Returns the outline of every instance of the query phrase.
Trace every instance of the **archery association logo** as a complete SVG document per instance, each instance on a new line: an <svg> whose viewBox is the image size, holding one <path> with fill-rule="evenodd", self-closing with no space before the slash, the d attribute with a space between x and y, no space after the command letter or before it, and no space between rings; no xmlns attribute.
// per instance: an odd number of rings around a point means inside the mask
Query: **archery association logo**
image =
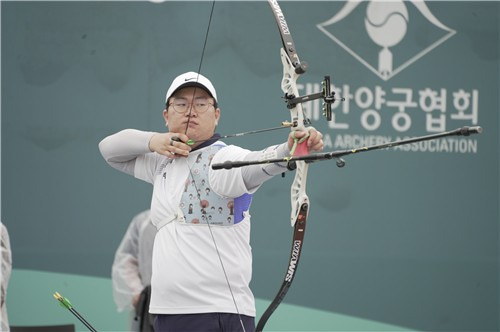
<svg viewBox="0 0 500 332"><path fill-rule="evenodd" d="M430 10L424 1L420 0L403 1L401 0L387 1L374 0L368 1L348 0L340 11L328 20L316 25L320 30L385 82L414 63L454 35L456 31L443 24Z"/></svg>

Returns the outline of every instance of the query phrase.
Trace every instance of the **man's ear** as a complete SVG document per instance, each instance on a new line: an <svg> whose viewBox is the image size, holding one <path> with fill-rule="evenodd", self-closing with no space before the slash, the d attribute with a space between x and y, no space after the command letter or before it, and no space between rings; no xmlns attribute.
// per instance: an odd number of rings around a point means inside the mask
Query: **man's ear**
<svg viewBox="0 0 500 332"><path fill-rule="evenodd" d="M164 109L163 111L163 115L165 122L165 126L168 127L168 113L167 109Z"/></svg>
<svg viewBox="0 0 500 332"><path fill-rule="evenodd" d="M218 121L220 117L220 108L217 108L215 111L215 123L216 127L218 125Z"/></svg>

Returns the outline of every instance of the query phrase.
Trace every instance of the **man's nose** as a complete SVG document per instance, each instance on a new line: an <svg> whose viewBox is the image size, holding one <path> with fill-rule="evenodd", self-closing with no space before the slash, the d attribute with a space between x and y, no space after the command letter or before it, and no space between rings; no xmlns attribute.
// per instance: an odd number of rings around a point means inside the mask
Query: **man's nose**
<svg viewBox="0 0 500 332"><path fill-rule="evenodd" d="M198 116L198 113L195 108L192 104L189 104L189 107L187 112L186 113L187 116L190 117L194 116Z"/></svg>

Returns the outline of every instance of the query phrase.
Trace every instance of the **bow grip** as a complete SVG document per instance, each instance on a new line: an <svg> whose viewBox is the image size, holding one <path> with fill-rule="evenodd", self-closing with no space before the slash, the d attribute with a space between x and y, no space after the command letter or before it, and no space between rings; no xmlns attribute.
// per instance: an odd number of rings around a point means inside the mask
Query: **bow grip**
<svg viewBox="0 0 500 332"><path fill-rule="evenodd" d="M308 155L309 153L309 149L307 145L307 138L305 141L301 143L297 143L297 146L294 152L293 156L301 156Z"/></svg>

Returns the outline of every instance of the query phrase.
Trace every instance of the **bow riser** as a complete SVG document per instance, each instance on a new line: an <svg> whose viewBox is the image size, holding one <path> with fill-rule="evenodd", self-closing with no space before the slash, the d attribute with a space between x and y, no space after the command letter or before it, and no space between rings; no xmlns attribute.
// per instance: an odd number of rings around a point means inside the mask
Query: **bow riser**
<svg viewBox="0 0 500 332"><path fill-rule="evenodd" d="M294 227L301 211L301 207L305 204L309 205L309 200L306 191L308 164L302 161L300 161L295 164L297 166L294 180L291 187L291 204L292 208L291 213L291 226ZM283 68L283 77L281 87L286 96L291 96L298 97L299 95L296 82L300 75L296 71L285 50L281 47L280 52ZM295 125L290 129L293 131L302 130L306 130L306 127L312 128L309 125L309 120L305 117L301 104L297 104L292 108L290 110L292 122ZM306 155L309 153L305 141L297 147L295 155Z"/></svg>

